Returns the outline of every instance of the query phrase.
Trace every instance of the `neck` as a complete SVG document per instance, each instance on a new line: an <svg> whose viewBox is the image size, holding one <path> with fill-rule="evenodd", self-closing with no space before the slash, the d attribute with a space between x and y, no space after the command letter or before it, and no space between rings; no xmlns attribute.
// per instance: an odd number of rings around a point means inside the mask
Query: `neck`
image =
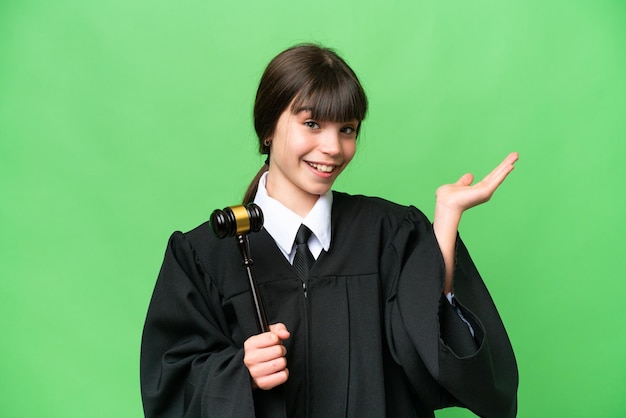
<svg viewBox="0 0 626 418"><path fill-rule="evenodd" d="M305 218L306 216L311 210L319 198L319 195L311 194L302 191L294 192L287 190L278 190L274 188L268 177L268 180L266 184L267 195L277 200L290 210L302 218Z"/></svg>

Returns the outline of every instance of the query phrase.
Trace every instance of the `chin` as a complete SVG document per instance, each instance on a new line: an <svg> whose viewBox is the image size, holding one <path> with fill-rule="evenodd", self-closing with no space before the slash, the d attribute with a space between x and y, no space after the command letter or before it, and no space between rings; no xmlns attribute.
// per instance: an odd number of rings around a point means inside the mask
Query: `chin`
<svg viewBox="0 0 626 418"><path fill-rule="evenodd" d="M327 193L331 188L332 184L331 185L319 186L315 187L311 187L307 189L307 192L311 194L318 195L323 195Z"/></svg>

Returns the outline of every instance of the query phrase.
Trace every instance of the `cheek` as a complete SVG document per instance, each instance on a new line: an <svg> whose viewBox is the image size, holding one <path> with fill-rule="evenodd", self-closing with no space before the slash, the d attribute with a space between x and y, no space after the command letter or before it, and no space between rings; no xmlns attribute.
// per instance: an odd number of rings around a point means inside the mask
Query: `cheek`
<svg viewBox="0 0 626 418"><path fill-rule="evenodd" d="M343 153L346 163L346 164L350 162L354 156L356 152L356 140L351 140L346 143L343 148Z"/></svg>

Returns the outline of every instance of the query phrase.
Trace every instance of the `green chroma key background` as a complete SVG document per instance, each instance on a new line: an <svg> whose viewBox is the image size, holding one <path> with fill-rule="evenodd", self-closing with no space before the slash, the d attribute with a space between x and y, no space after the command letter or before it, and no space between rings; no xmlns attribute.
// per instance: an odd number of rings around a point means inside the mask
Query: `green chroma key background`
<svg viewBox="0 0 626 418"><path fill-rule="evenodd" d="M4 0L0 5L0 377L0 415L4 417L141 417L138 365L141 327L169 234L176 229L187 230L206 220L213 209L238 203L247 184L264 160L256 154L251 112L257 82L265 65L277 52L297 42L314 41L336 48L354 68L368 92L371 107L362 131L355 160L335 186L338 190L381 196L400 203L417 205L432 217L435 188L471 170L480 179L511 150L521 153L517 167L489 204L469 211L459 229L498 305L516 351L520 370L519 417L626 417L626 312L621 301L626 291L624 245L626 126L626 2L620 0L526 1L449 0L264 2L110 0L105 2ZM438 417L471 417L470 412L454 409L436 413Z"/></svg>

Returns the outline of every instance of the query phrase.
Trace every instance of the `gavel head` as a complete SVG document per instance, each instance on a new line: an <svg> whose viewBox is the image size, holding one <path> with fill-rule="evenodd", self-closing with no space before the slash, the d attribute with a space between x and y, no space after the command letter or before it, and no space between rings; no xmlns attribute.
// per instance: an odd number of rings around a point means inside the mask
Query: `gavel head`
<svg viewBox="0 0 626 418"><path fill-rule="evenodd" d="M216 237L221 239L225 237L246 234L249 232L257 232L262 228L264 219L263 214L260 207L253 203L248 203L250 204L226 207L222 210L217 209L211 213L210 220L210 225L213 232Z"/></svg>

